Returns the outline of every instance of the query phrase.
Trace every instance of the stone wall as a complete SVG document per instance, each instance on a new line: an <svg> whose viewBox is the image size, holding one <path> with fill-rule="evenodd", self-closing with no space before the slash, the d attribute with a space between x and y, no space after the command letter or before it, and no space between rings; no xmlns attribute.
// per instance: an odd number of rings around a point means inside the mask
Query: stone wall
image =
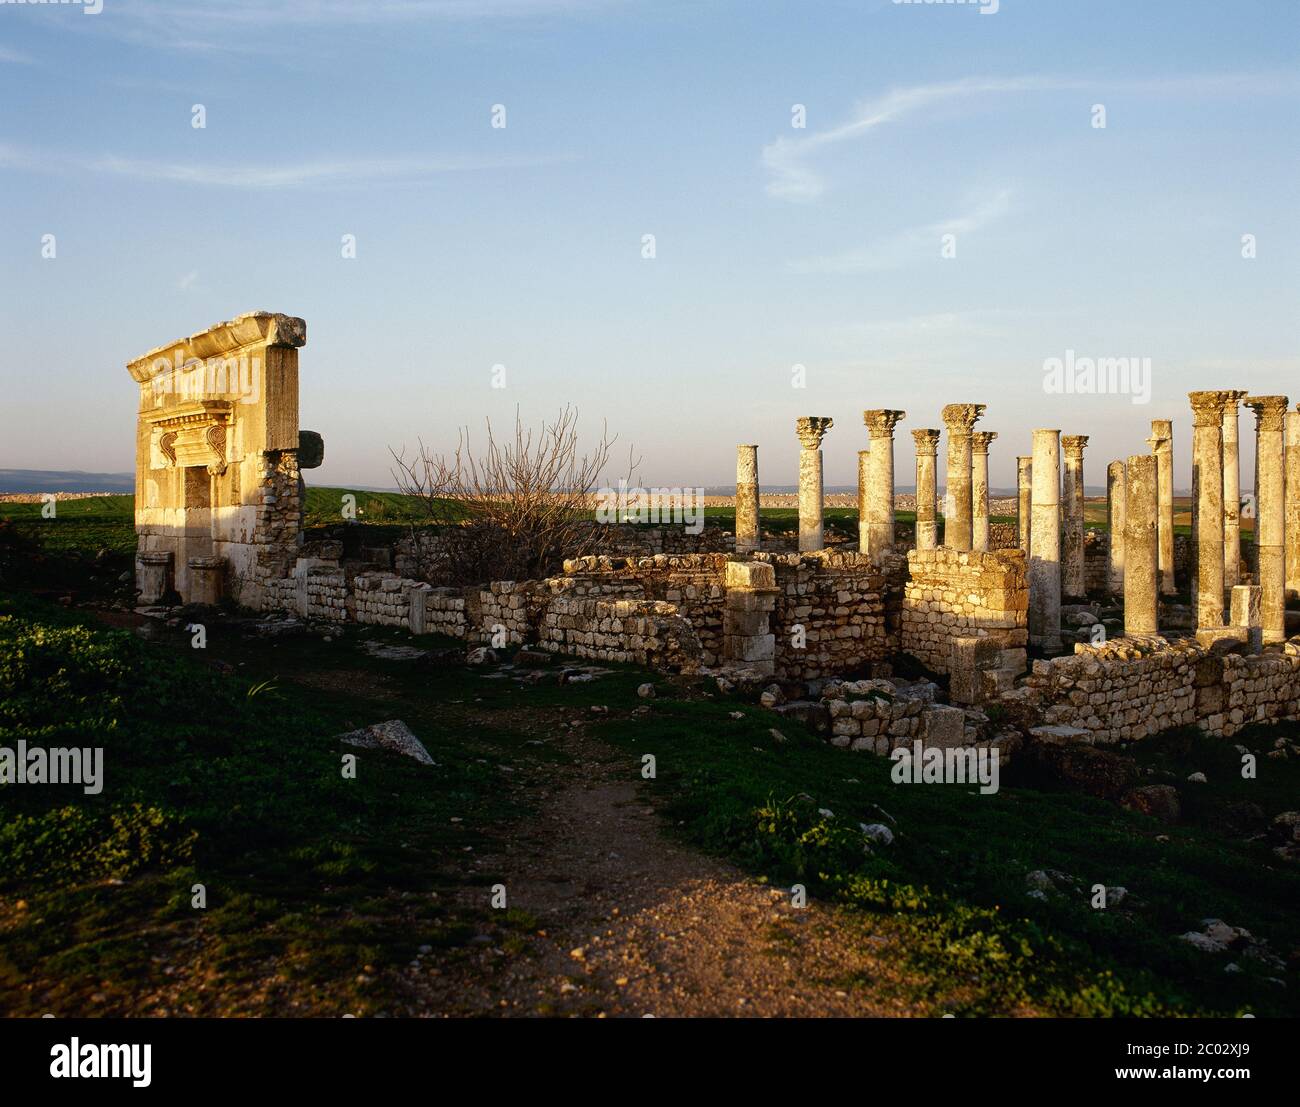
<svg viewBox="0 0 1300 1107"><path fill-rule="evenodd" d="M1023 553L1017 549L986 552L941 549L915 550L908 552L908 577L903 594L900 647L936 673L949 673L955 639L993 637L1005 650L1023 650L1027 642L1028 593Z"/></svg>
<svg viewBox="0 0 1300 1107"><path fill-rule="evenodd" d="M1161 637L1118 638L1097 646L1077 644L1075 654L1036 662L1024 688L1003 697L1004 704L1027 703L1039 709L1044 725L1067 728L1054 736L1061 740L1103 744L1142 739L1171 727L1195 725L1213 734L1229 736L1248 724L1300 718L1300 638L1289 641L1281 653L1258 655L1228 654L1206 648L1189 639L1171 642Z"/></svg>

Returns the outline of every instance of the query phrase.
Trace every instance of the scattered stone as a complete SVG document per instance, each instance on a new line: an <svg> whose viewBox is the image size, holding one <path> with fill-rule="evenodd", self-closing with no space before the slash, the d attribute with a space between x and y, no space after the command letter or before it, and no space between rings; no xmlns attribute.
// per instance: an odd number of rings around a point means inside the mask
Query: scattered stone
<svg viewBox="0 0 1300 1107"><path fill-rule="evenodd" d="M1194 772L1187 777L1187 781L1193 783L1207 783L1207 777L1203 772Z"/></svg>
<svg viewBox="0 0 1300 1107"><path fill-rule="evenodd" d="M894 840L893 830L881 823L865 824L860 824L860 828L864 836L870 841L875 844L887 846L892 844Z"/></svg>
<svg viewBox="0 0 1300 1107"><path fill-rule="evenodd" d="M1149 816L1166 823L1175 823L1180 819L1181 807L1177 791L1172 785L1145 785L1131 790L1121 799L1121 805L1126 808Z"/></svg>
<svg viewBox="0 0 1300 1107"><path fill-rule="evenodd" d="M480 646L469 651L465 658L466 664L473 666L480 666L491 663L495 664L498 659L496 652L487 646Z"/></svg>
<svg viewBox="0 0 1300 1107"><path fill-rule="evenodd" d="M355 747L386 750L408 756L421 763L432 766L436 764L423 745L402 720L390 720L336 736L338 741Z"/></svg>
<svg viewBox="0 0 1300 1107"><path fill-rule="evenodd" d="M656 694L654 684L646 682L638 686L637 691L637 695L641 698L646 699L655 698Z"/></svg>

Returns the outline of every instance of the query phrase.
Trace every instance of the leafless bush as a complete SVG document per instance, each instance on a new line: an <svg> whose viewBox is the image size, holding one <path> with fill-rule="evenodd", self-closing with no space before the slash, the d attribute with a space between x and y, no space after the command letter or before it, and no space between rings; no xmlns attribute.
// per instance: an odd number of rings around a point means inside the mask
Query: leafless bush
<svg viewBox="0 0 1300 1107"><path fill-rule="evenodd" d="M597 538L593 524L597 489L608 483L604 480L616 441L603 423L601 436L589 452L580 452L577 409L566 406L554 420L545 420L537 431L524 425L517 411L513 436L503 441L497 437L488 418L482 447L476 447L468 427L461 428L453 454L432 453L422 441L413 460L391 449L396 463L393 474L399 489L419 502L429 523L438 527L436 541L421 540L421 528L412 525L413 546L422 579L439 584L471 584L494 580L534 580L557 570L563 559L591 553ZM629 450L627 480L637 467Z"/></svg>

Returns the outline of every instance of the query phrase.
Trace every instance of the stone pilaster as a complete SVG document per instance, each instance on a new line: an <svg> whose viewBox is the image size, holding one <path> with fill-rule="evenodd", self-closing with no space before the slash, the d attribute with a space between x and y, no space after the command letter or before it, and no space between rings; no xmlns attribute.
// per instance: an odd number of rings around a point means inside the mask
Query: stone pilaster
<svg viewBox="0 0 1300 1107"><path fill-rule="evenodd" d="M974 432L971 439L972 445L972 548L978 551L987 552L989 548L989 502L988 453L990 445L997 437L997 432Z"/></svg>
<svg viewBox="0 0 1300 1107"><path fill-rule="evenodd" d="M1239 583L1241 575L1240 560L1240 510L1241 502L1239 444L1239 404L1247 395L1246 391L1231 390L1221 393L1225 397L1222 412L1223 496L1224 518L1224 589L1230 589Z"/></svg>
<svg viewBox="0 0 1300 1107"><path fill-rule="evenodd" d="M1060 633L1061 579L1060 549L1061 539L1060 487L1060 430L1036 429L1033 433L1032 478L1032 517L1031 552L1029 560L1029 627L1031 644L1049 656L1062 650Z"/></svg>
<svg viewBox="0 0 1300 1107"><path fill-rule="evenodd" d="M1158 524L1160 590L1163 595L1176 594L1174 559L1172 422L1168 420L1152 420L1152 436L1147 440L1157 460L1159 517Z"/></svg>
<svg viewBox="0 0 1300 1107"><path fill-rule="evenodd" d="M1061 439L1065 462L1062 494L1064 523L1062 558L1062 588L1064 595L1073 598L1082 598L1086 593L1084 530L1084 482L1083 455L1089 436L1069 435Z"/></svg>
<svg viewBox="0 0 1300 1107"><path fill-rule="evenodd" d="M912 430L916 452L916 548L922 550L937 548L936 479L937 449L940 431L931 428Z"/></svg>
<svg viewBox="0 0 1300 1107"><path fill-rule="evenodd" d="M1289 402L1285 396L1248 397L1244 403L1255 412L1257 435L1257 491L1255 537L1258 553L1258 583L1262 590L1261 603L1263 641L1268 644L1285 641L1285 603L1286 581L1285 546L1285 467L1283 455L1286 410Z"/></svg>
<svg viewBox="0 0 1300 1107"><path fill-rule="evenodd" d="M821 550L824 546L823 525L823 473L821 440L834 423L830 417L800 417L797 421L797 433L801 443L799 474L799 538L798 547L801 552Z"/></svg>
<svg viewBox="0 0 1300 1107"><path fill-rule="evenodd" d="M1286 500L1285 523L1286 591L1288 599L1300 599L1300 404L1297 409L1286 414L1285 424Z"/></svg>
<svg viewBox="0 0 1300 1107"><path fill-rule="evenodd" d="M1126 498L1126 467L1123 461L1113 461L1107 467L1107 497L1109 534L1107 576L1108 589L1113 596L1124 595ZM1153 515L1153 520L1158 520L1158 510Z"/></svg>
<svg viewBox="0 0 1300 1107"><path fill-rule="evenodd" d="M1189 393L1193 414L1193 535L1194 547L1193 588L1198 638L1207 642L1219 637L1224 626L1223 550L1224 528L1222 455L1222 413L1227 393L1223 391L1198 391Z"/></svg>
<svg viewBox="0 0 1300 1107"><path fill-rule="evenodd" d="M1028 556L1031 550L1032 470L1032 456L1017 456L1017 513L1019 548Z"/></svg>
<svg viewBox="0 0 1300 1107"><path fill-rule="evenodd" d="M1123 561L1124 630L1126 635L1154 635L1158 633L1158 482L1157 459L1151 454L1131 455L1122 473L1124 505L1123 540Z"/></svg>
<svg viewBox="0 0 1300 1107"><path fill-rule="evenodd" d="M971 436L975 422L981 417L986 405L980 404L951 404L943 407L942 416L948 436L945 499L945 547L968 551L972 546Z"/></svg>
<svg viewBox="0 0 1300 1107"><path fill-rule="evenodd" d="M898 422L905 418L906 412L899 410L880 409L864 411L863 416L870 438L870 448L866 490L867 544L859 548L877 558L894 544L894 431Z"/></svg>
<svg viewBox="0 0 1300 1107"><path fill-rule="evenodd" d="M735 536L737 553L751 552L760 549L761 540L759 507L760 493L758 470L757 445L742 445L737 446L737 460L735 510Z"/></svg>

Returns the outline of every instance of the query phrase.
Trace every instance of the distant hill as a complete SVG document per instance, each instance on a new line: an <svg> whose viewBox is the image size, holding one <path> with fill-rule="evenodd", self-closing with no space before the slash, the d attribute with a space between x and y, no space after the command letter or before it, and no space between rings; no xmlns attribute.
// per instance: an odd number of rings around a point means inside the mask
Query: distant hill
<svg viewBox="0 0 1300 1107"><path fill-rule="evenodd" d="M130 493L134 491L134 475L130 473L90 473L79 471L56 471L13 469L0 469L0 493L83 492Z"/></svg>

